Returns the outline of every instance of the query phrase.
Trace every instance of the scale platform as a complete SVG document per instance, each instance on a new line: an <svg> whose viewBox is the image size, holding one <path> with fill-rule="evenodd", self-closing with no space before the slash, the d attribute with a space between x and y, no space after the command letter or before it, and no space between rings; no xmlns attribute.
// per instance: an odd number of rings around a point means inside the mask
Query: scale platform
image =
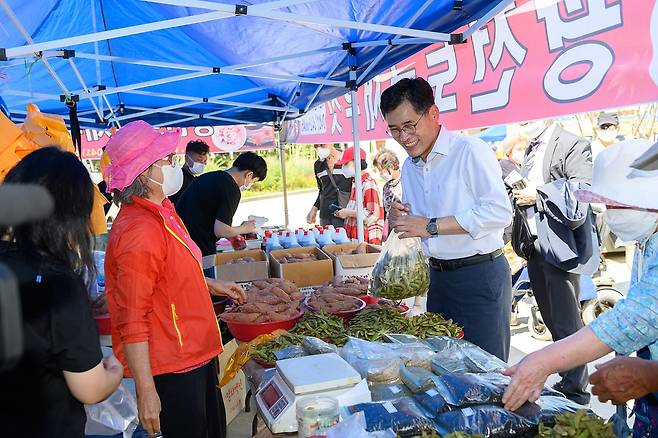
<svg viewBox="0 0 658 438"><path fill-rule="evenodd" d="M371 401L371 396L366 380L361 378L360 374L343 359L335 353L324 354L283 360L277 362L275 375L256 395L256 402L259 411L270 429L273 433L292 432L297 431L296 404L299 399L309 396L329 396L334 397L338 400L340 405L350 405Z"/></svg>

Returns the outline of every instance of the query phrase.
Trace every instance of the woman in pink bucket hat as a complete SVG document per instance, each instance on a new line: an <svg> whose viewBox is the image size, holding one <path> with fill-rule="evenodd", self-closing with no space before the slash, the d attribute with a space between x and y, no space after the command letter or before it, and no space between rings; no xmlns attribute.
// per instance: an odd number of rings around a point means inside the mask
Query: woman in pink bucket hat
<svg viewBox="0 0 658 438"><path fill-rule="evenodd" d="M646 140L629 140L608 148L599 154L594 162L592 186L589 190L576 191L576 198L582 202L606 204L604 219L613 232L623 241L637 241L633 271L628 295L613 308L573 335L527 356L518 364L506 372L513 377L503 399L507 408L516 409L527 400L533 401L537 399L547 378L551 374L589 363L614 351L626 355L637 351L637 358L620 357L597 367L598 371L589 378L594 386L592 392L603 401L611 401L618 405L625 404L629 400L636 399L634 408L636 419L633 436L658 437L658 398L655 393L658 388L658 278L658 172L638 170L633 167L636 160L648 151L653 144Z"/></svg>
<svg viewBox="0 0 658 438"><path fill-rule="evenodd" d="M240 303L245 299L244 293L237 285L204 278L201 261L201 252L189 235L168 197L177 192L182 184L182 169L171 162L180 138L180 131L159 132L143 120L124 125L109 141L102 160L102 169L108 188L121 209L112 227L105 260L106 290L111 319L113 351L124 366L126 376L135 378L140 422L150 436L209 438L224 437L226 426L223 402L217 386L217 356L222 352L222 342L210 295L227 296Z"/></svg>

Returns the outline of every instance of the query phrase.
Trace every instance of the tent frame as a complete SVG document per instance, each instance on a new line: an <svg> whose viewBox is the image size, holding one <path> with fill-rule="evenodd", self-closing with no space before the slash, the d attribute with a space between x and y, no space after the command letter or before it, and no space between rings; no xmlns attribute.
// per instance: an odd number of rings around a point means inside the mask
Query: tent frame
<svg viewBox="0 0 658 438"><path fill-rule="evenodd" d="M80 122L89 123L108 122L120 127L122 121L158 113L183 117L157 125L163 127L200 119L242 124L249 123L274 127L278 131L288 115L299 116L310 110L324 87L344 88L351 95L353 141L355 152L358 240L362 243L364 238L361 172L359 126L357 95L358 88L392 48L397 45L443 42L451 44L462 43L508 5L512 0L498 0L498 5L461 33L443 33L410 28L434 1L426 0L403 27L311 16L279 11L288 6L327 0L276 0L256 5L231 5L198 0L140 0L147 2L208 10L208 12L103 31L96 31L96 13L93 0L91 13L95 31L88 34L35 43L22 25L5 0L0 0L0 5L26 41L26 45L0 49L0 61L25 58L35 58L43 64L63 94L34 93L17 90L2 90L6 94L29 97L33 101L54 100L59 101L89 99L94 110L85 114L96 114L98 120L81 117ZM350 43L271 58L226 67L201 66L98 54L98 42L167 29L241 16L250 16L286 22L319 25L375 32L396 35L392 39ZM154 92L142 89L188 80L218 74L292 82L297 84L288 102L278 96L257 103L226 100L231 97L243 96L255 91L263 91L264 86L213 97L196 97ZM339 51L345 52L338 62L322 79L290 75L268 74L248 69L264 65ZM100 84L100 62L125 63L151 67L188 71L184 73L143 82L108 88ZM158 108L124 107L135 113L117 114L107 96L119 93L131 93L179 100L183 102ZM276 115L271 124L219 116L236 108L268 110ZM48 60L54 57L65 58L81 86L79 90L71 91L65 86ZM96 85L90 88L75 65L74 57L96 61ZM366 66L366 70L357 76L357 61L355 49L362 47L383 47L382 51ZM303 110L292 105L302 83L318 85ZM281 162L284 191L285 222L288 227L288 207L285 183L285 167L284 150L276 133L276 143ZM225 108L200 114L175 111L208 102ZM338 81L330 78L348 57L349 81ZM94 54L60 49L87 43L94 43ZM103 102L109 110L109 117L104 113ZM11 110L12 114L23 115L23 111ZM455 8L462 2L455 0Z"/></svg>

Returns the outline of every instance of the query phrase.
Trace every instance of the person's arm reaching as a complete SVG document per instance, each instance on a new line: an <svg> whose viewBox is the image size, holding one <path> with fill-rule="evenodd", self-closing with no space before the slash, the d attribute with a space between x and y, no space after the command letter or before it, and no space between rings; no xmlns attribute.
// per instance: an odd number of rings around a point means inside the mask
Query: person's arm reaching
<svg viewBox="0 0 658 438"><path fill-rule="evenodd" d="M247 234L255 232L256 228L255 221L247 221L243 222L240 226L233 227L226 224L218 220L215 220L214 229L215 236L219 239L220 238L232 238L242 234Z"/></svg>
<svg viewBox="0 0 658 438"><path fill-rule="evenodd" d="M132 343L124 344L125 355L132 375L135 381L135 386L137 394L138 412L140 423L144 429L148 432L151 437L160 432L160 419L161 405L159 397L157 393L151 369L149 353L149 347L148 340L144 342Z"/></svg>

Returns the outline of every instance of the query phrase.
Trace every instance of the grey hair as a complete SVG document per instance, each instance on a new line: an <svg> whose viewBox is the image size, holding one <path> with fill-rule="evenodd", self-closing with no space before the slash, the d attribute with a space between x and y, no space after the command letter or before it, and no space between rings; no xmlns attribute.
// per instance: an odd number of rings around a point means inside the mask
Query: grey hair
<svg viewBox="0 0 658 438"><path fill-rule="evenodd" d="M134 182L124 189L120 190L115 189L112 193L113 195L113 202L118 205L123 204L131 204L133 195L134 196L146 198L151 194L151 191L141 178L142 177L137 177Z"/></svg>
<svg viewBox="0 0 658 438"><path fill-rule="evenodd" d="M383 149L376 155L373 162L374 166L384 170L399 170L400 166L400 162L396 155L391 150Z"/></svg>

